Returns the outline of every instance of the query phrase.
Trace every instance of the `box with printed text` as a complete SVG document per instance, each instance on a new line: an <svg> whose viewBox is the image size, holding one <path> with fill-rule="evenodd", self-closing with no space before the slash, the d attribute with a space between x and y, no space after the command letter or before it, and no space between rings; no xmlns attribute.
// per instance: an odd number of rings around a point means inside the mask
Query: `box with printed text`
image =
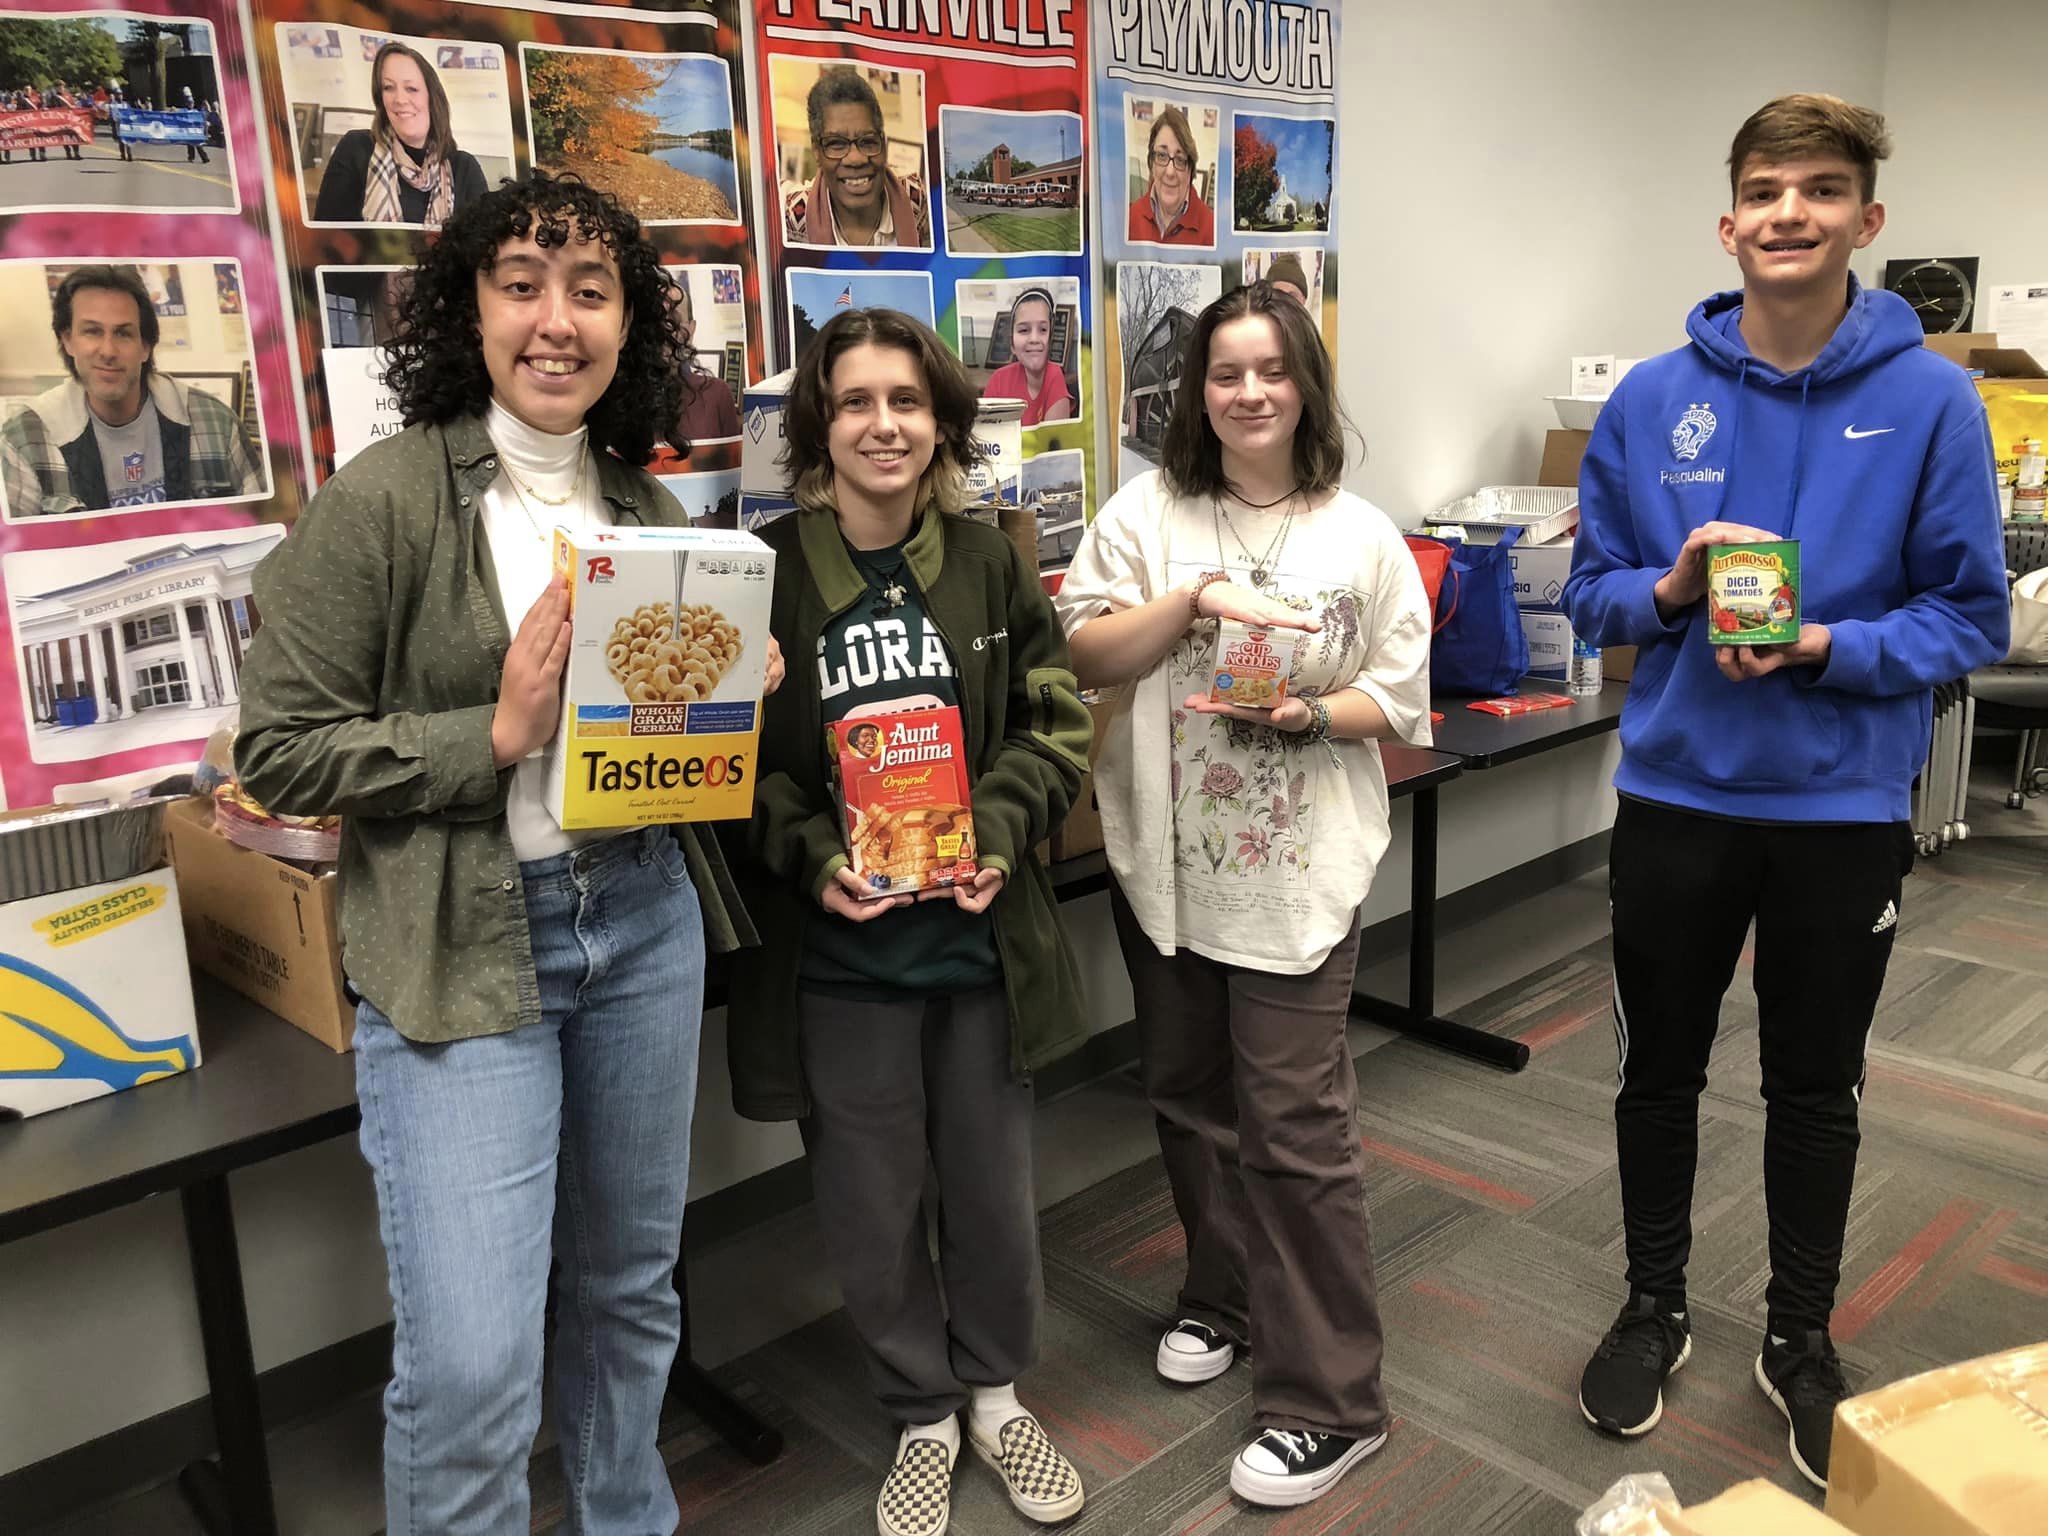
<svg viewBox="0 0 2048 1536"><path fill-rule="evenodd" d="M775 556L757 537L741 531L679 528L621 528L555 533L555 566L569 581L572 635L560 722L546 753L549 807L559 824L570 830L748 817L751 813Z"/></svg>
<svg viewBox="0 0 2048 1536"><path fill-rule="evenodd" d="M956 707L861 713L831 725L852 870L867 886L873 899L972 880L978 867L962 723Z"/></svg>

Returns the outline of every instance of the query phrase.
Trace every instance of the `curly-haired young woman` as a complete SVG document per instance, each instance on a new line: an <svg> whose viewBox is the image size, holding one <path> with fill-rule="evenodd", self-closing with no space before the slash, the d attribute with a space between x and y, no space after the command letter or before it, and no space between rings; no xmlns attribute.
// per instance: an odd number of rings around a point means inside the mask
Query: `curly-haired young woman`
<svg viewBox="0 0 2048 1536"><path fill-rule="evenodd" d="M566 588L549 569L552 528L685 523L684 511L640 466L678 412L679 344L668 281L633 217L579 181L536 173L457 212L406 289L390 380L407 428L343 465L256 578L265 621L245 668L237 768L248 791L279 812L345 816L341 868L346 971L361 994L355 1042L364 1152L375 1179L395 1319L394 1376L385 1396L385 1489L390 1535L523 1532L529 1521L526 1463L540 1417L544 1311L551 1260L560 1262L554 1401L572 1528L591 1536L673 1530L679 1514L655 1432L680 1327L672 1276L684 1207L705 953L752 940L715 842L687 827L566 834L544 808L539 752L555 730L568 637Z"/></svg>

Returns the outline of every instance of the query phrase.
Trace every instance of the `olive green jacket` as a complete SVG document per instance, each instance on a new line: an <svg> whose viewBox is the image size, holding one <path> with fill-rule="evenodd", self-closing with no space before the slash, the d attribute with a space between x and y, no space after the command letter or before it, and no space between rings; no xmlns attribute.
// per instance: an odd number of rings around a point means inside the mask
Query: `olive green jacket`
<svg viewBox="0 0 2048 1536"><path fill-rule="evenodd" d="M1012 1025L1011 1071L1020 1079L1083 1043L1090 1029L1078 969L1059 921L1050 880L1033 849L1066 817L1086 771L1093 722L1078 693L1064 637L1036 574L1002 533L981 523L927 511L905 547L906 564L924 607L954 657L980 862L1005 871L1006 882L990 907ZM846 861L845 822L828 779L816 654L821 631L867 589L829 511L801 511L771 523L760 535L777 552L771 627L790 663L786 682L764 707L754 818L749 828L723 823L719 833L733 849L742 895L761 926L762 944L733 958L727 1015L728 1051L735 1108L744 1118L795 1119L810 1111L797 1035L798 973L805 932L826 883Z"/></svg>
<svg viewBox="0 0 2048 1536"><path fill-rule="evenodd" d="M477 514L497 469L497 453L480 416L415 427L362 451L322 486L290 535L257 571L254 584L260 624L244 664L235 768L248 793L277 813L344 817L339 869L345 970L357 989L410 1040L439 1042L503 1032L540 1020L541 1008L520 874L504 813L512 772L494 767L491 726L510 633ZM715 839L687 826L677 829L703 909L708 947L718 953L755 940ZM603 452L595 455L600 491L618 524L682 525L687 515L653 478Z"/></svg>

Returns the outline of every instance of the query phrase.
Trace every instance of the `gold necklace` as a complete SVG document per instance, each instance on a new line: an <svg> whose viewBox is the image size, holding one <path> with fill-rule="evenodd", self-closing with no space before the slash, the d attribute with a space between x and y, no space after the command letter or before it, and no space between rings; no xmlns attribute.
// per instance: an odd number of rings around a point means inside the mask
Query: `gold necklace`
<svg viewBox="0 0 2048 1536"><path fill-rule="evenodd" d="M527 486L501 454L500 462L514 490L522 512L537 540L547 544L550 532L543 529L533 513L528 498L529 492L544 504L553 507L564 507L574 501L582 483L589 456L587 452L579 460L577 471L567 494L558 499L545 496L535 488Z"/></svg>

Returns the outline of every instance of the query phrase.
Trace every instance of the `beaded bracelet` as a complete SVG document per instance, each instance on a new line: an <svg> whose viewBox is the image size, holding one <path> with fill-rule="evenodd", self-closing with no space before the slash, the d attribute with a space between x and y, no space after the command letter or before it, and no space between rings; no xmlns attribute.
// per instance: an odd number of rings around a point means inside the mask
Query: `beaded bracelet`
<svg viewBox="0 0 2048 1536"><path fill-rule="evenodd" d="M1326 702L1319 696L1307 695L1303 698L1311 713L1311 721L1304 735L1311 741L1329 741L1332 733L1331 712Z"/></svg>
<svg viewBox="0 0 2048 1536"><path fill-rule="evenodd" d="M1197 577L1191 589L1190 600L1191 620L1203 617L1199 606L1202 595L1208 586L1228 579L1228 573L1220 569L1206 572Z"/></svg>

